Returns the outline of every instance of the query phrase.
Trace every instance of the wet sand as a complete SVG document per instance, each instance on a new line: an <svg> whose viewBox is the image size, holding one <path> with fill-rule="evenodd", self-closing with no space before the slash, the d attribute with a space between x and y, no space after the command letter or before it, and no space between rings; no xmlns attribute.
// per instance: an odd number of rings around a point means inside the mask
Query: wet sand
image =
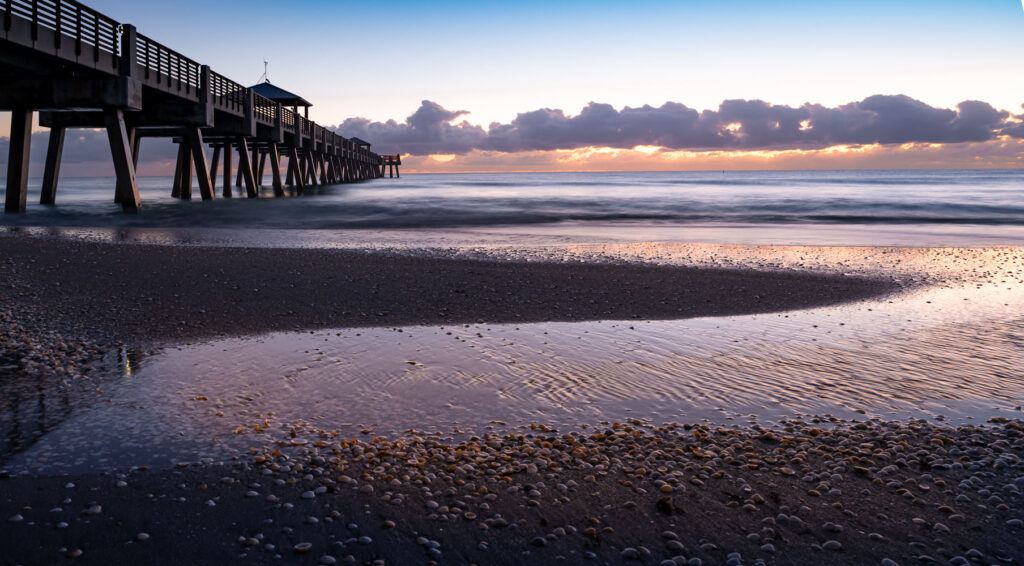
<svg viewBox="0 0 1024 566"><path fill-rule="evenodd" d="M409 431L400 438L374 437L370 430L353 439L305 422L238 423L252 450L225 462L190 462L171 470L141 470L126 461L120 473L49 477L18 476L0 479L0 545L3 563L45 564L71 557L84 563L257 563L514 564L531 563L820 564L1010 563L1024 555L1021 526L1024 443L1018 419L959 427L923 422L851 422L823 419L729 426L655 424L642 420L556 430L544 423L497 423L475 431ZM78 384L72 395L88 398L97 354L120 341L132 346L279 330L452 323L652 319L773 312L883 296L916 284L908 278L767 270L659 266L623 262L563 263L421 256L377 252L196 248L105 244L0 236L0 294L5 332L0 378L30 374L55 387Z"/></svg>
<svg viewBox="0 0 1024 566"><path fill-rule="evenodd" d="M704 269L637 264L525 262L463 259L368 251L116 245L59 239L1 235L0 246L0 303L31 327L98 339L163 342L284 330L446 323L665 319L771 312L840 303L896 292L900 287L892 281L874 278L786 272L766 273L748 269Z"/></svg>

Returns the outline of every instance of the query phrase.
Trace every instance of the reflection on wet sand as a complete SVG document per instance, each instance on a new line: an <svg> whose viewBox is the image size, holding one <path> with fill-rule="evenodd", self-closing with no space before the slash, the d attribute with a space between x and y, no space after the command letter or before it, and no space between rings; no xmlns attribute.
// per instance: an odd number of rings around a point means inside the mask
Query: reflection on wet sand
<svg viewBox="0 0 1024 566"><path fill-rule="evenodd" d="M131 365L131 376L104 387L111 401L70 419L12 462L12 469L35 472L101 469L109 464L166 465L175 461L225 457L246 449L265 428L301 420L349 434L397 435L409 429L477 432L499 421L521 424L541 422L556 426L637 416L654 422L741 419L772 420L794 414L831 414L851 418L922 418L957 421L1019 415L1024 386L1018 368L1024 365L1024 256L1019 248L962 249L796 248L667 244L626 244L522 250L476 249L458 253L528 261L545 257L569 261L651 261L661 263L884 274L907 282L909 291L897 297L806 311L750 316L664 321L605 322L352 329L239 338L171 348Z"/></svg>

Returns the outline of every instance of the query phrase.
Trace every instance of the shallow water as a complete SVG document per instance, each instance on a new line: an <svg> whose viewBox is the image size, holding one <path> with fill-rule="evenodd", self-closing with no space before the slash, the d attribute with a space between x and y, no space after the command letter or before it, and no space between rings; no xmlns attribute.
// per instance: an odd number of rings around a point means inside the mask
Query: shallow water
<svg viewBox="0 0 1024 566"><path fill-rule="evenodd" d="M109 399L70 418L8 464L13 471L83 471L134 465L161 466L184 460L221 459L267 442L271 433L300 420L349 435L395 436L409 429L467 433L507 423L514 428L537 422L562 428L603 420L648 417L655 422L755 420L764 422L795 414L832 414L840 417L902 419L916 417L957 422L1019 415L1024 394L1024 249L783 248L673 244L619 244L508 250L464 250L460 253L513 258L628 259L692 265L721 265L884 274L929 285L892 298L791 313L651 322L644 321L384 328L276 334L178 346L144 356L126 352L120 360L121 375L103 388Z"/></svg>

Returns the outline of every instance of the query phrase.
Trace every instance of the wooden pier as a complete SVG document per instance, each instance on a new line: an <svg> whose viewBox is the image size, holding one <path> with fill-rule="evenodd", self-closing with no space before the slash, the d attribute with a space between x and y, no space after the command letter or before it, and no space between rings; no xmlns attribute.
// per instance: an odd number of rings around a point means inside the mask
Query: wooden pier
<svg viewBox="0 0 1024 566"><path fill-rule="evenodd" d="M400 177L399 171L399 167L401 164L401 155L383 155L379 157L382 159L381 170L381 176L383 177L385 173L390 172L389 177ZM389 167L391 171L388 171Z"/></svg>
<svg viewBox="0 0 1024 566"><path fill-rule="evenodd" d="M54 204L65 135L67 128L102 128L107 131L116 177L115 201L129 212L141 206L136 178L140 141L146 137L169 137L179 145L178 158L171 195L185 200L192 197L193 176L198 180L199 195L205 200L214 199L218 169L223 171L222 196L232 196L233 157L237 154L237 186L244 186L247 198L258 198L268 164L274 195L284 196L286 188L299 195L309 186L352 182L383 177L388 166L396 174L401 157L376 155L367 142L342 137L313 122L299 113L299 105L287 105L258 93L263 86L245 87L138 32L132 25L120 23L73 0L0 0L3 21L0 36L0 110L10 110L12 118L5 202L5 212L23 212L26 208L30 137L34 113L39 112L39 124L51 128L40 198L41 204ZM206 146L213 147L213 162L207 162ZM287 160L286 174L282 176L281 160Z"/></svg>

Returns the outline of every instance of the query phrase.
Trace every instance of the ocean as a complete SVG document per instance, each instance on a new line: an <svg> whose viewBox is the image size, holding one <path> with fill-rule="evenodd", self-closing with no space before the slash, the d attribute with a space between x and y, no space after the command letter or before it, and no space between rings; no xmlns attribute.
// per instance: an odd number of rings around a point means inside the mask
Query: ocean
<svg viewBox="0 0 1024 566"><path fill-rule="evenodd" d="M31 202L25 215L0 215L0 225L114 229L159 229L176 228L225 230L246 229L311 231L319 237L275 238L267 244L308 245L363 230L477 231L481 229L537 235L589 235L636 240L687 240L740 243L904 245L971 245L1016 244L1024 241L1024 170L892 170L884 171L766 171L413 174L352 184L311 188L301 198L257 199L238 198L245 191L234 188L235 199L218 198L212 202L201 202L194 188L194 201L180 201L170 198L171 178L149 177L139 179L143 208L139 214L125 215L113 201L113 178L60 179L56 206L50 207ZM33 180L29 199L35 202L39 180ZM267 186L262 195L273 196Z"/></svg>

